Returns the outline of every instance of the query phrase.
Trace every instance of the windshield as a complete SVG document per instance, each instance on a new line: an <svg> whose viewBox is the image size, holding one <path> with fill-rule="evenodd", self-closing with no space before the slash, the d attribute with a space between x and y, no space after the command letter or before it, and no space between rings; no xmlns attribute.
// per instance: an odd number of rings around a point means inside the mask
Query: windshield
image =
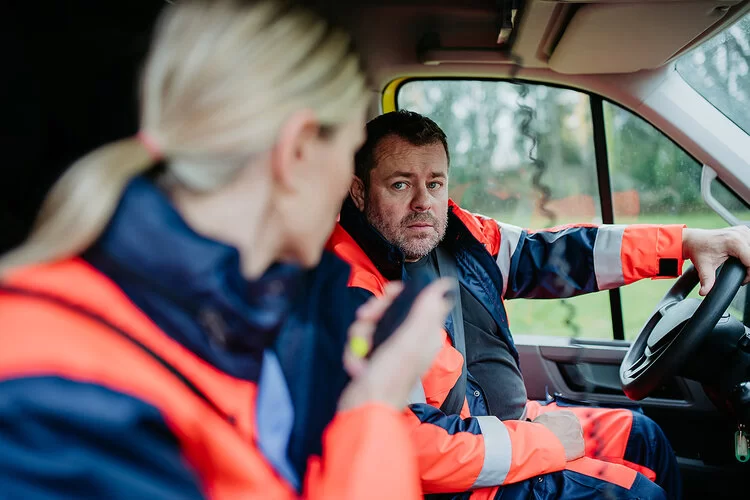
<svg viewBox="0 0 750 500"><path fill-rule="evenodd" d="M750 134L750 62L750 14L747 14L737 22L708 41L678 59L675 67L684 80L716 108L746 132Z"/></svg>

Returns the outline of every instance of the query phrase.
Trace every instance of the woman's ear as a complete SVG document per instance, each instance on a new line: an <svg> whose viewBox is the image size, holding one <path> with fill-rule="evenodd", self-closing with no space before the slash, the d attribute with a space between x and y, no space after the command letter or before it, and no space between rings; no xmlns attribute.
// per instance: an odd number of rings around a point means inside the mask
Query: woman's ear
<svg viewBox="0 0 750 500"><path fill-rule="evenodd" d="M280 129L276 143L271 151L271 169L273 180L281 187L287 189L299 184L300 179L304 179L309 162L315 160L314 155L315 146L320 139L320 126L312 110L303 110L295 113L289 117Z"/></svg>
<svg viewBox="0 0 750 500"><path fill-rule="evenodd" d="M360 211L364 211L365 207L365 187L363 181L359 177L355 176L353 179L350 189L350 195L354 202L356 206Z"/></svg>

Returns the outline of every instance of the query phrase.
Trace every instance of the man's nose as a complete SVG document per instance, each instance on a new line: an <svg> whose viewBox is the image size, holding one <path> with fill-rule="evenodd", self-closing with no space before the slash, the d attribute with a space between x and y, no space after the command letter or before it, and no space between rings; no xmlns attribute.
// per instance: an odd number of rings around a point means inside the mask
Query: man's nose
<svg viewBox="0 0 750 500"><path fill-rule="evenodd" d="M417 212L421 212L428 211L431 207L431 197L429 192L426 187L422 187L415 190L411 205L412 210Z"/></svg>

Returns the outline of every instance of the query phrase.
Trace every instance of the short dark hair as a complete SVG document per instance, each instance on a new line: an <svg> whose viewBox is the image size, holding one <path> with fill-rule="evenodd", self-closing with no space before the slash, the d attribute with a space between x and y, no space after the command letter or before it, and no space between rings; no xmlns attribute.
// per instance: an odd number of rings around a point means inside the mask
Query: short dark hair
<svg viewBox="0 0 750 500"><path fill-rule="evenodd" d="M446 135L442 129L431 119L413 111L399 110L383 114L368 122L366 128L367 139L355 156L355 174L364 184L366 191L369 187L370 174L375 166L375 154L379 143L387 136L394 135L407 141L414 146L424 146L439 143L443 144L449 164L450 158Z"/></svg>

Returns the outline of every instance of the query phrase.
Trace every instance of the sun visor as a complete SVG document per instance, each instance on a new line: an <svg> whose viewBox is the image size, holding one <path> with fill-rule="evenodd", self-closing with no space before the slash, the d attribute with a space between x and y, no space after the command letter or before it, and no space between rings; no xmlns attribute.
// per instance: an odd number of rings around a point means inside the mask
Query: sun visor
<svg viewBox="0 0 750 500"><path fill-rule="evenodd" d="M549 67L559 73L572 74L601 73L624 73L659 67L693 40L723 18L736 1L679 1L646 1L639 3L604 2L579 4L566 25L561 27L559 38L552 49L548 61Z"/></svg>

